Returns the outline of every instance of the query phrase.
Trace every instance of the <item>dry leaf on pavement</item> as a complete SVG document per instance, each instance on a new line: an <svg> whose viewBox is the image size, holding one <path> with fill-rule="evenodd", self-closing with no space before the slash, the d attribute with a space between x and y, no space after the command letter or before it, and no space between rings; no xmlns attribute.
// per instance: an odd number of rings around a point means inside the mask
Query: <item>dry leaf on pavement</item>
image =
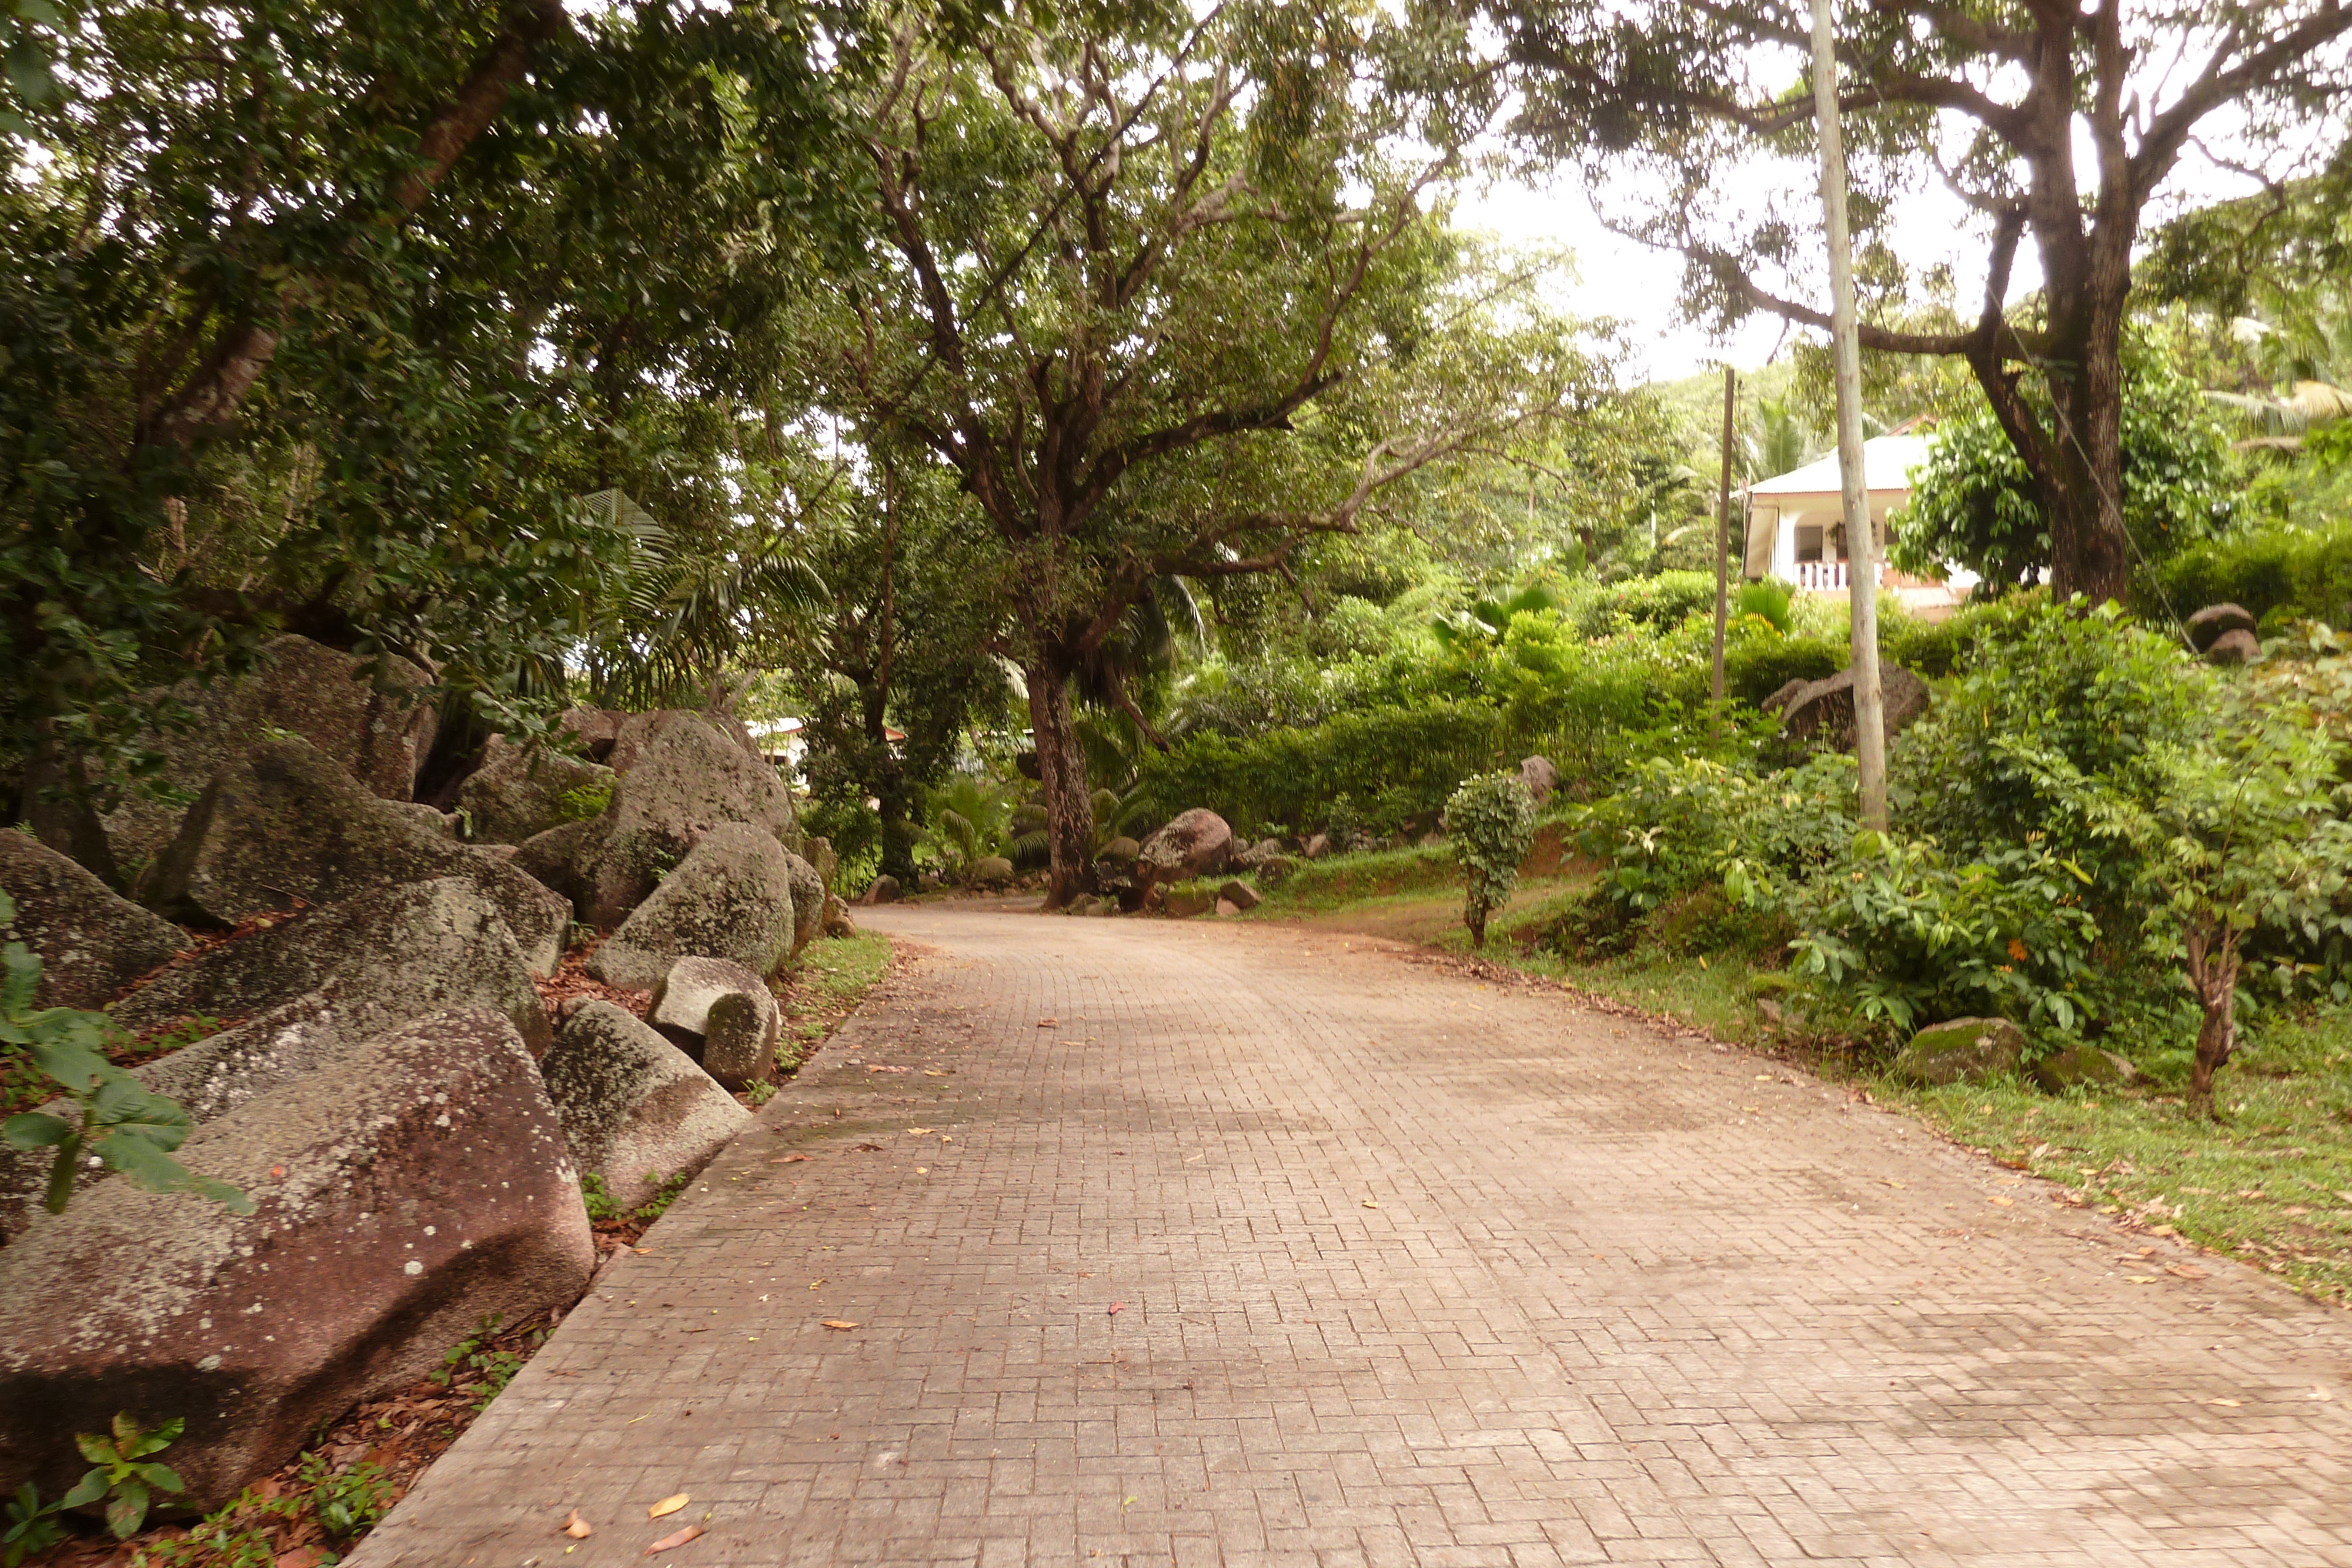
<svg viewBox="0 0 2352 1568"><path fill-rule="evenodd" d="M698 1524L688 1525L670 1535L658 1540L646 1548L643 1555L649 1556L667 1552L692 1542L705 1533L704 1528Z"/></svg>
<svg viewBox="0 0 2352 1568"><path fill-rule="evenodd" d="M2011 1197L2002 1196L1990 1196L1987 1200L1991 1204L2002 1207L2013 1207L2014 1199Z"/></svg>
<svg viewBox="0 0 2352 1568"><path fill-rule="evenodd" d="M573 1540L588 1539L593 1533L593 1527L580 1516L576 1508L571 1511L562 1528L562 1533Z"/></svg>
<svg viewBox="0 0 2352 1568"><path fill-rule="evenodd" d="M691 1500L688 1493L678 1493L667 1497L648 1507L648 1519L657 1519L677 1511Z"/></svg>
<svg viewBox="0 0 2352 1568"><path fill-rule="evenodd" d="M1108 1306L1107 1315L1114 1315L1123 1310L1126 1304L1122 1301L1115 1301Z"/></svg>
<svg viewBox="0 0 2352 1568"><path fill-rule="evenodd" d="M1362 1201L1362 1207L1368 1209L1378 1209L1380 1206L1378 1202L1369 1198Z"/></svg>
<svg viewBox="0 0 2352 1568"><path fill-rule="evenodd" d="M2179 1278L2189 1280L2202 1280L2210 1277L2209 1270L2193 1263L2166 1265L2166 1272Z"/></svg>
<svg viewBox="0 0 2352 1568"><path fill-rule="evenodd" d="M829 1330L843 1331L853 1330L860 1325L857 1322L845 1320L831 1319L823 1321L823 1326Z"/></svg>

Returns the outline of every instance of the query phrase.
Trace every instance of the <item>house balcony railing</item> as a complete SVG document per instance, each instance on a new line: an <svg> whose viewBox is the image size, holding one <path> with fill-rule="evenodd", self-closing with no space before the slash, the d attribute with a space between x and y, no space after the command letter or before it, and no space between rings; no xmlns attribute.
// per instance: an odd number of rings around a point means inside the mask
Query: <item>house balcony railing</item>
<svg viewBox="0 0 2352 1568"><path fill-rule="evenodd" d="M1801 561L1795 563L1796 587L1805 591L1846 592L1850 586L1849 563L1844 560L1830 561ZM1883 562L1877 566L1883 582Z"/></svg>

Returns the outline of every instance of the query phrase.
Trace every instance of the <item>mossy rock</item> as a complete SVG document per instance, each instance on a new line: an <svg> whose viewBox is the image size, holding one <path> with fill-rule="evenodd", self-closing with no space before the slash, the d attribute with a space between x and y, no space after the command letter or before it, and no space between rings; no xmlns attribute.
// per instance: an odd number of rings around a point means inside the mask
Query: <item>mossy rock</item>
<svg viewBox="0 0 2352 1568"><path fill-rule="evenodd" d="M1927 1087L1985 1082L2013 1075L2020 1068L2027 1041L2021 1028L2008 1019L1967 1018L1934 1024L1918 1031L1896 1059L1891 1072L1898 1081Z"/></svg>
<svg viewBox="0 0 2352 1568"><path fill-rule="evenodd" d="M2141 1076L2136 1066L2124 1057L2086 1044L2075 1044L2045 1057L2032 1067L2032 1075L2036 1084L2049 1093L2058 1093L2070 1087L2096 1088L2120 1087L2138 1082Z"/></svg>

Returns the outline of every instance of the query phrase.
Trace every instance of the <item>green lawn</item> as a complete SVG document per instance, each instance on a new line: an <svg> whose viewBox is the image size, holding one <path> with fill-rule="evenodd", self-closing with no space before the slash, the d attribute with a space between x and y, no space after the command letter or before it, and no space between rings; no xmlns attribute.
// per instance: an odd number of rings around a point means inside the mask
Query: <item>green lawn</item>
<svg viewBox="0 0 2352 1568"><path fill-rule="evenodd" d="M2312 1297L2352 1305L2352 1009L2331 1008L2247 1019L2238 1056L2217 1082L2221 1124L2189 1116L2179 1092L2186 1061L2179 1051L2149 1059L2150 1082L2130 1090L2050 1096L2021 1079L1988 1086L1917 1090L1885 1077L1883 1052L1832 1027L1806 1027L1796 1011L1773 1019L1782 977L1734 956L1685 957L1644 946L1620 958L1570 960L1535 945L1537 936L1589 883L1573 875L1525 882L1507 910L1491 925L1483 957L1804 1065L1823 1077L1852 1084L2010 1166L2065 1185L2069 1200L2239 1258ZM1471 951L1459 920L1457 875L1442 850L1420 849L1318 861L1269 894L1253 918L1302 921L1415 940L1446 952Z"/></svg>

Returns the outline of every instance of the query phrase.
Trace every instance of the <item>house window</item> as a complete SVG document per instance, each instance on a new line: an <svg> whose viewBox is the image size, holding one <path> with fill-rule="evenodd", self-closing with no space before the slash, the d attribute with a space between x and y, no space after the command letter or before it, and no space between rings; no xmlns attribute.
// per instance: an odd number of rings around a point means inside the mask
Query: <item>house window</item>
<svg viewBox="0 0 2352 1568"><path fill-rule="evenodd" d="M1822 558L1823 528L1821 525L1799 525L1795 530L1795 559L1800 561L1820 561Z"/></svg>

